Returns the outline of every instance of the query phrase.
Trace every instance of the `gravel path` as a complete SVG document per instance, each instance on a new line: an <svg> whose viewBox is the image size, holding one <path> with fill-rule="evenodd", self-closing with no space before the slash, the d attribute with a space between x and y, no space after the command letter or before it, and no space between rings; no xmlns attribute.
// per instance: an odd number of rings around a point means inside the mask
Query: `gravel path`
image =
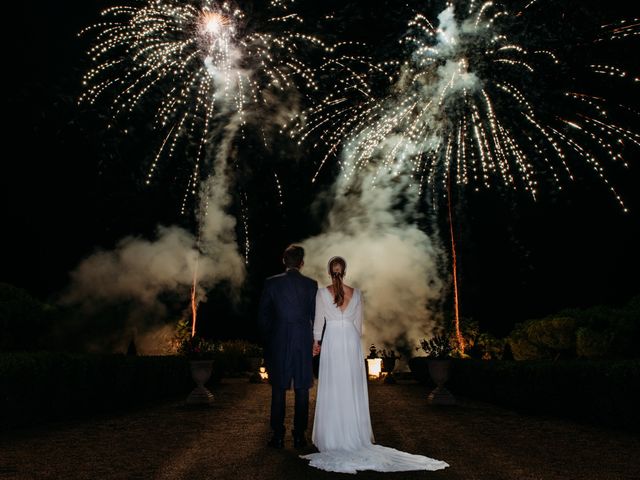
<svg viewBox="0 0 640 480"><path fill-rule="evenodd" d="M270 386L231 378L214 387L215 407L199 409L185 408L181 399L134 411L0 434L0 479L71 479L128 480L271 479L275 480L300 479L353 478L345 474L332 474L314 469L296 455L313 451L313 447L296 453L288 437L284 451L267 448ZM426 387L413 383L394 385L370 384L371 414L377 443L447 461L452 466L444 471L393 473L361 472L356 476L361 479L546 480L615 480L640 479L640 436L551 418L525 416L486 404L464 400L458 407L434 408L426 405ZM290 407L286 417L290 423L293 411ZM313 410L315 392L313 388L311 406Z"/></svg>

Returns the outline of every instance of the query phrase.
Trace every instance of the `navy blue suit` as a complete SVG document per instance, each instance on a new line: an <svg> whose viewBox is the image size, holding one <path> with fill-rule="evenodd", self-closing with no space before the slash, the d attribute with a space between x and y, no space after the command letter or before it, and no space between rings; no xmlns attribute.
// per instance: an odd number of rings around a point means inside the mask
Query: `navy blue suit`
<svg viewBox="0 0 640 480"><path fill-rule="evenodd" d="M300 434L306 430L308 419L308 389L313 385L313 323L315 315L315 302L317 290L317 282L303 275L296 269L290 269L284 273L271 277L266 280L260 302L258 323L265 338L265 360L272 389L271 426L276 434L284 434L284 418L286 390L294 385L296 402L294 425L294 430Z"/></svg>

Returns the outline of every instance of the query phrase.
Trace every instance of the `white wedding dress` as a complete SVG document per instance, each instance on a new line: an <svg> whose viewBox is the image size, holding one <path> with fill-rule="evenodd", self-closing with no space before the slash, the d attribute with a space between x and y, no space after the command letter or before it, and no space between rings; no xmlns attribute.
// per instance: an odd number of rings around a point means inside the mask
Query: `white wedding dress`
<svg viewBox="0 0 640 480"><path fill-rule="evenodd" d="M384 472L419 470L438 470L450 466L445 462L419 455L414 455L378 445L373 444L374 439L370 419L367 381L361 345L363 322L363 304L361 292L356 288L344 311L335 305L333 297L327 288L319 288L316 298L316 313L314 327L314 340L320 340L326 324L322 346L312 440L320 452L300 457L310 460L310 466L331 472L354 473L360 470L372 470Z"/></svg>

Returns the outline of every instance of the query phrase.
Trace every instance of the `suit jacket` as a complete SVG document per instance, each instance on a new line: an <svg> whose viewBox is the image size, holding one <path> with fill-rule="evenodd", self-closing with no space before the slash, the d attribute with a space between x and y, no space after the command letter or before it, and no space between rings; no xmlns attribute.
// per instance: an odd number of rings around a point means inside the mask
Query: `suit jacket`
<svg viewBox="0 0 640 480"><path fill-rule="evenodd" d="M265 338L265 360L271 384L288 390L292 381L295 388L310 388L313 383L313 323L315 315L315 303L317 288L317 282L303 275L296 269L290 269L283 273L266 279L260 302L258 323Z"/></svg>

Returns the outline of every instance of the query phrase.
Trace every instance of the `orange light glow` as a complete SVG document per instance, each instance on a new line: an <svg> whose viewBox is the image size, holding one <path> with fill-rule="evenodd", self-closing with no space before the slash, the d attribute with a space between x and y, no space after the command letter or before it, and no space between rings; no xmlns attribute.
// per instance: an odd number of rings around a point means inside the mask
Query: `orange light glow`
<svg viewBox="0 0 640 480"><path fill-rule="evenodd" d="M461 333L459 315L459 297L458 290L457 267L456 249L454 235L451 201L451 182L449 177L447 196L450 232L452 251L452 265L454 289L454 303L455 323L456 337L460 353L464 353L464 340Z"/></svg>
<svg viewBox="0 0 640 480"><path fill-rule="evenodd" d="M201 29L206 33L214 35L219 35L225 27L230 24L230 19L225 16L215 12L203 12L201 19Z"/></svg>
<svg viewBox="0 0 640 480"><path fill-rule="evenodd" d="M197 279L198 265L198 261L196 258L196 262L194 271L193 282L191 292L191 302L192 324L192 338L196 335L197 312L197 299L196 295Z"/></svg>
<svg viewBox="0 0 640 480"><path fill-rule="evenodd" d="M191 291L191 299L192 321L192 337L196 336L195 335L196 330L197 312L196 294L195 287L195 282L194 284Z"/></svg>

